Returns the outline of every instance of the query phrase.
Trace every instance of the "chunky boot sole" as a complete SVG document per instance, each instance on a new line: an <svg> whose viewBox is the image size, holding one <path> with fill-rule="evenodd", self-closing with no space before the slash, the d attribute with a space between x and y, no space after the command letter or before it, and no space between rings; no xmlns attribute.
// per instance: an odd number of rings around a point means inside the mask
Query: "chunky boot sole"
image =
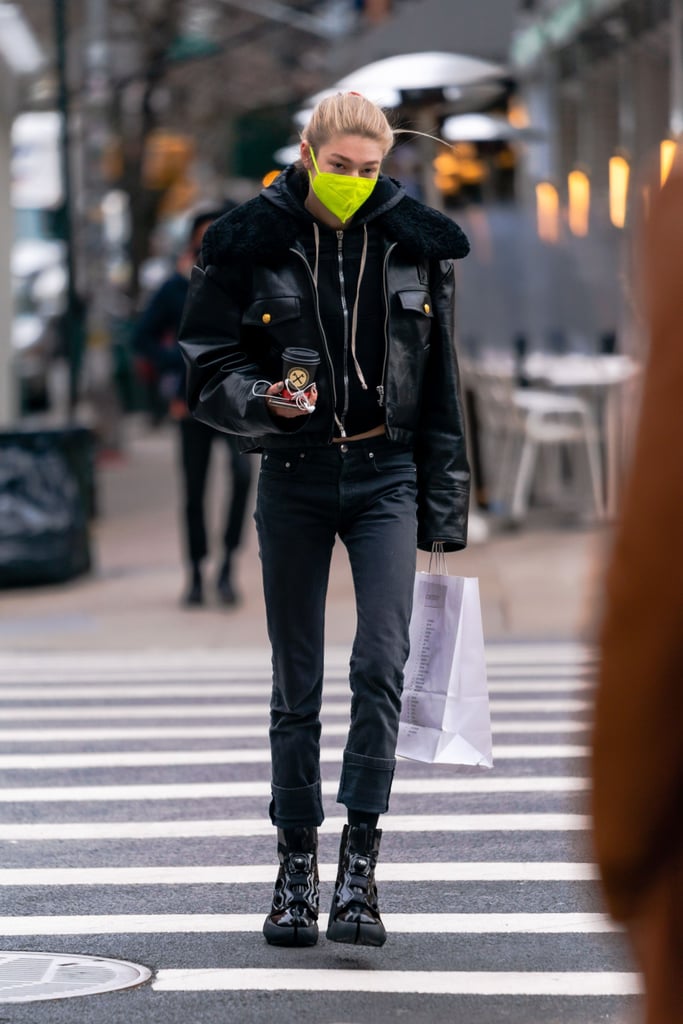
<svg viewBox="0 0 683 1024"><path fill-rule="evenodd" d="M263 934L268 944L283 947L309 947L318 943L319 931L317 924L302 927L294 926L281 926L274 923L268 916L263 927Z"/></svg>
<svg viewBox="0 0 683 1024"><path fill-rule="evenodd" d="M345 944L361 945L375 947L383 947L387 937L386 931L382 923L370 924L359 922L351 922L334 920L331 912L326 937L330 941Z"/></svg>

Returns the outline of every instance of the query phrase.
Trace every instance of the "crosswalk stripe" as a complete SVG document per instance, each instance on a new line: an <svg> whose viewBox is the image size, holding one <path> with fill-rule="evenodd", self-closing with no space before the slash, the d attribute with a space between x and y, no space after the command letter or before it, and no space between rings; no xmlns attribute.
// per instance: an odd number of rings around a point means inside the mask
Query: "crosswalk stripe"
<svg viewBox="0 0 683 1024"><path fill-rule="evenodd" d="M265 702L238 704L226 697L226 702L206 704L197 703L177 704L152 703L145 705L108 703L87 705L83 704L61 707L7 707L2 710L3 721L26 720L33 723L36 719L45 720L66 720L127 719L222 718L267 717L268 709ZM503 699L493 697L490 702L491 712L522 713L563 713L591 710L592 702L580 699ZM324 717L349 716L349 702L327 701L324 706Z"/></svg>
<svg viewBox="0 0 683 1024"><path fill-rule="evenodd" d="M201 666L159 668L106 668L79 666L63 670L45 665L40 668L23 671L1 668L0 690L20 687L42 687L54 689L67 685L111 685L115 684L191 686L216 684L231 687L242 684L256 690L271 688L270 668L255 669L230 666L208 669ZM595 676L593 667L536 665L526 667L487 666L487 676L490 684L527 682L552 685L566 683L587 684ZM339 669L325 669L325 686L348 686L349 665Z"/></svg>
<svg viewBox="0 0 683 1024"><path fill-rule="evenodd" d="M56 754L13 754L0 756L0 771L21 771L99 767L115 768L126 767L173 766L215 764L257 764L270 762L270 751L265 749L238 748L230 750L119 751ZM494 751L494 758L498 760L521 759L583 758L590 756L590 747L586 745L558 744L543 745L534 746L524 745L498 745ZM343 754L342 748L329 748L321 750L320 761L326 763L342 762Z"/></svg>
<svg viewBox="0 0 683 1024"><path fill-rule="evenodd" d="M101 670L110 665L129 672L142 666L163 671L182 668L195 669L206 667L241 669L270 670L270 658L262 646L253 647L197 648L186 647L178 650L148 648L134 651L118 650L33 652L29 651L0 651L0 670L8 671L14 668L52 668L56 671L75 669L88 666ZM486 648L486 659L489 666L509 665L527 668L542 665L593 665L597 660L595 648L582 643L546 643L533 641L528 643L489 643ZM349 652L345 645L328 645L325 649L325 668L348 666Z"/></svg>
<svg viewBox="0 0 683 1024"><path fill-rule="evenodd" d="M260 662L244 662L233 657L218 663L201 659L188 663L181 658L169 663L149 662L145 660L116 662L84 658L72 662L53 661L51 656L38 661L27 662L3 659L0 653L0 672L4 684L15 685L21 683L47 685L95 681L110 682L118 680L140 682L162 682L223 681L256 682L270 680L272 671L269 661L263 657ZM594 674L597 666L591 661L515 663L498 662L487 659L487 675L493 679L538 679L587 678ZM347 657L341 661L326 660L324 671L326 681L344 681L348 679L350 661Z"/></svg>
<svg viewBox="0 0 683 1024"><path fill-rule="evenodd" d="M573 997L639 995L642 991L640 976L632 972L518 972L384 971L349 969L298 969L242 968L216 969L161 969L151 984L155 991L251 991L358 992L490 996L568 996Z"/></svg>
<svg viewBox="0 0 683 1024"><path fill-rule="evenodd" d="M245 698L262 696L265 701L269 699L271 688L270 683L217 682L213 683L195 682L171 683L161 680L156 684L127 682L113 685L96 682L79 685L39 685L24 683L17 685L0 684L0 703L7 701L20 701L24 703L55 699L62 700L85 699L127 699L144 700L150 698L170 699L174 697L191 700L208 697ZM488 687L490 693L519 694L529 693L562 694L594 689L591 682L579 680L527 681L521 680L490 681ZM326 683L323 690L326 696L340 697L349 695L349 683Z"/></svg>
<svg viewBox="0 0 683 1024"><path fill-rule="evenodd" d="M0 756L0 770L33 770L99 767L162 766L212 764L249 764L270 763L270 751L266 749L239 748L230 750L114 751L97 753L49 754L13 754ZM558 744L540 745L498 745L495 749L496 760L523 759L582 758L590 756L590 747L586 745ZM342 762L343 748L328 748L321 751L320 760L327 763Z"/></svg>
<svg viewBox="0 0 683 1024"><path fill-rule="evenodd" d="M4 869L0 873L0 887L35 886L156 886L273 884L276 868L271 864L266 865L166 866L75 868ZM381 883L399 882L470 881L489 882L509 881L578 882L598 880L598 868L591 863L569 862L430 862L418 861L413 863L382 862ZM321 882L333 882L336 877L337 867L336 863L319 863L319 873Z"/></svg>
<svg viewBox="0 0 683 1024"><path fill-rule="evenodd" d="M221 782L129 785L22 787L0 789L0 803L75 802L113 802L179 800L266 798L270 796L270 783L266 781ZM534 776L502 777L485 775L480 777L406 778L395 778L392 787L392 795L440 795L508 793L522 794L527 793L565 794L589 791L591 781L587 778L559 776L541 777ZM335 796L338 789L337 781L322 781L321 788L324 796Z"/></svg>
<svg viewBox="0 0 683 1024"><path fill-rule="evenodd" d="M27 935L49 935L209 933L261 932L265 914L255 914L84 915L0 917L0 933L7 936ZM619 931L619 927L603 913L569 913L508 914L383 914L382 918L388 931L400 934L568 934L575 933L590 934ZM327 914L320 914L320 927L326 928Z"/></svg>
<svg viewBox="0 0 683 1024"><path fill-rule="evenodd" d="M267 728L266 723L258 725L177 726L154 726L106 728L87 726L72 728L0 728L0 744L15 743L60 743L81 742L90 744L99 742L178 739L232 739L263 738ZM493 734L522 733L535 734L584 732L590 729L590 723L568 719L548 720L516 719L512 721L498 721L493 723ZM329 736L347 735L348 722L332 722L324 725L324 735Z"/></svg>
<svg viewBox="0 0 683 1024"><path fill-rule="evenodd" d="M250 836L272 836L273 827L268 820L260 819L142 821L33 823L0 825L0 841L37 841L111 839L160 839L213 837L240 838ZM584 831L590 829L591 821L588 815L563 813L428 815L394 815L390 813L383 818L384 827L389 831L410 833L427 832ZM338 834L346 822L346 818L332 817L326 819L320 830L322 834Z"/></svg>

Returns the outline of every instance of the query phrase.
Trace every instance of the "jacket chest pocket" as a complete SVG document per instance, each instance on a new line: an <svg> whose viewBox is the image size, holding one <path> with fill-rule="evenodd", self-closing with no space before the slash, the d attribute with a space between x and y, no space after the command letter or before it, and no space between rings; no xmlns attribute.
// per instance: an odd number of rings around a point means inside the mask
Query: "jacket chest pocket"
<svg viewBox="0 0 683 1024"><path fill-rule="evenodd" d="M432 321L434 317L433 307L429 291L425 289L410 289L396 292L400 310L400 330L412 339L420 341L424 347L428 347Z"/></svg>
<svg viewBox="0 0 683 1024"><path fill-rule="evenodd" d="M248 306L243 315L242 320L243 326L253 328L273 328L289 321L299 320L301 316L301 305L299 296L281 296L255 300Z"/></svg>

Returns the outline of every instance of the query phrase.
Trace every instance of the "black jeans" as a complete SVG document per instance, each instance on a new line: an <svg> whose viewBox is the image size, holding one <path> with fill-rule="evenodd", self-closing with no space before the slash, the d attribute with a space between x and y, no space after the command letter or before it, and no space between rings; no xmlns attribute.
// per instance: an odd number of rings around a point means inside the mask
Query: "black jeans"
<svg viewBox="0 0 683 1024"><path fill-rule="evenodd" d="M252 474L251 457L240 452L236 437L214 429L191 417L184 417L179 422L181 449L181 462L184 484L184 519L186 551L191 562L200 562L208 553L205 508L205 492L212 447L215 440L223 442L227 447L230 461L232 489L223 536L226 557L238 547L241 537Z"/></svg>
<svg viewBox="0 0 683 1024"><path fill-rule="evenodd" d="M411 450L380 437L321 448L268 450L263 453L255 514L261 555L268 628L273 654L273 682L270 733L272 765L271 819L276 826L321 825L324 816L320 782L319 749L323 675L325 605L332 551L337 534L348 550L356 596L357 628L350 662L351 718L337 800L353 810L380 813L387 811L394 766L404 667L409 648L409 627L416 558L416 472Z"/></svg>

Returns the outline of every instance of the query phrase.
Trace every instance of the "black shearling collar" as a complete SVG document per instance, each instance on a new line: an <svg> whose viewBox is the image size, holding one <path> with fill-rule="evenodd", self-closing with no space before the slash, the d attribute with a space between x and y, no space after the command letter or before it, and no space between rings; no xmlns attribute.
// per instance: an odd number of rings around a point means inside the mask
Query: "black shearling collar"
<svg viewBox="0 0 683 1024"><path fill-rule="evenodd" d="M223 265L241 260L269 263L276 262L297 240L311 218L288 184L287 178L296 169L288 168L277 181L281 194L284 189L286 202L273 203L264 192L215 221L205 234L202 249L203 265ZM403 190L397 190L392 200L381 205L373 219L387 239L396 243L412 256L443 260L464 258L468 253L470 246L465 234L453 220L406 195Z"/></svg>

